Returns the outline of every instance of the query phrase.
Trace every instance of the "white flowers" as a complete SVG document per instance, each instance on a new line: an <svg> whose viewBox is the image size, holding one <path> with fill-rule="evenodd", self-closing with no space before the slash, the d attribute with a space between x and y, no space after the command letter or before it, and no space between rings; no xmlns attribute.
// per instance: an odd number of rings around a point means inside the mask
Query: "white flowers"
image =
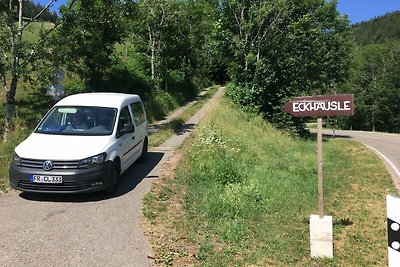
<svg viewBox="0 0 400 267"><path fill-rule="evenodd" d="M222 149L228 151L230 151L236 153L241 151L239 148L229 145L222 139L221 132L219 134L215 129L207 127L203 127L201 133L195 143L194 146L201 148L202 151L213 151L216 149Z"/></svg>

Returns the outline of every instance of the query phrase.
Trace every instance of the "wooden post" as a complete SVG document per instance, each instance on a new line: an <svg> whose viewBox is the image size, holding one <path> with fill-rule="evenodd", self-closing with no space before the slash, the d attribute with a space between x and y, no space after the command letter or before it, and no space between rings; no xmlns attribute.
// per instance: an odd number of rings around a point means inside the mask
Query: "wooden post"
<svg viewBox="0 0 400 267"><path fill-rule="evenodd" d="M318 170L318 191L319 213L319 217L322 218L324 217L323 210L323 170L322 172L323 164L322 141L322 118L318 118L317 121L318 126L317 133L317 150Z"/></svg>

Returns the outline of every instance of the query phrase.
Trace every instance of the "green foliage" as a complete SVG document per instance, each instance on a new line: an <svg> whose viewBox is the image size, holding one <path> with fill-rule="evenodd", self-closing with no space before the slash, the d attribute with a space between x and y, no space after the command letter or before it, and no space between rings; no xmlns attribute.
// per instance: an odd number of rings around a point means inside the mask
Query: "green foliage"
<svg viewBox="0 0 400 267"><path fill-rule="evenodd" d="M209 61L212 56L211 49L207 43L214 26L213 21L216 17L216 8L206 1L175 1L144 0L137 3L131 3L131 8L136 11L136 16L132 16L129 21L130 29L131 33L129 38L129 42L136 52L142 54L146 65L147 71L146 75L150 77L157 89L168 91L179 100L179 98L186 99L194 96L199 87L203 87L208 81Z"/></svg>
<svg viewBox="0 0 400 267"><path fill-rule="evenodd" d="M25 34L35 30L35 25L40 16L36 16L29 20L24 19L23 10L25 13L31 2L21 1L10 1L8 6L2 4L0 7L0 52L2 56L0 59L0 78L4 92L6 105L3 137L6 141L13 126L13 122L15 110L14 104L17 90L21 83L21 79L32 81L34 78L35 71L39 69L48 69L49 62L43 59L49 52L45 47L46 39L56 27L56 25L45 23L41 23L41 27L38 34L39 38L30 38L30 36L24 37ZM51 75L46 74L37 76L40 78L35 81L43 81ZM40 7L31 5L31 8ZM37 15L44 14L39 12Z"/></svg>
<svg viewBox="0 0 400 267"><path fill-rule="evenodd" d="M121 42L125 34L124 21L125 17L124 6L121 2L112 0L89 0L85 1L77 1L75 6L70 9L64 7L60 11L63 22L52 42L53 57L56 62L64 66L69 70L78 74L91 90L97 89L102 81L107 69L112 66L112 57L114 46L117 42Z"/></svg>
<svg viewBox="0 0 400 267"><path fill-rule="evenodd" d="M341 17L336 9L336 1L328 2L320 0L310 1L292 1L288 0L274 1L250 1L232 0L223 2L223 27L226 31L227 41L232 43L229 50L230 55L229 74L234 84L227 93L247 109L253 110L259 107L259 111L267 118L284 128L288 117L281 112L281 106L289 99L296 96L330 92L335 89L337 85L344 81L347 74L351 44L350 30L347 19ZM298 120L291 123L296 125L296 129L300 127Z"/></svg>
<svg viewBox="0 0 400 267"><path fill-rule="evenodd" d="M178 105L176 101L173 97L172 95L167 92L160 90L156 90L153 95L155 102L160 104L161 106L160 105L161 110L168 111L170 111L178 107Z"/></svg>
<svg viewBox="0 0 400 267"><path fill-rule="evenodd" d="M16 115L15 124L13 133L7 142L0 141L0 152L1 150L0 159L0 193L5 192L9 189L8 168L12 156L15 148L29 133L29 128L26 124L25 120Z"/></svg>
<svg viewBox="0 0 400 267"><path fill-rule="evenodd" d="M259 112L262 105L262 99L260 95L261 91L262 90L254 91L258 89L255 88L252 90L248 88L244 88L244 86L236 85L232 83L231 83L226 86L226 94L231 98L237 103L241 105L245 111L252 113L256 113Z"/></svg>
<svg viewBox="0 0 400 267"><path fill-rule="evenodd" d="M400 41L384 44L372 44L360 47L355 51L351 75L348 82L348 88L355 96L355 104L356 108L354 116L342 119L341 122L344 127L359 130L373 130L389 132L400 132L400 107L398 103L400 103L400 66L399 62L400 58Z"/></svg>
<svg viewBox="0 0 400 267"><path fill-rule="evenodd" d="M155 118L160 118L179 104L183 105L188 100L196 96L199 90L210 83L209 67L214 59L219 45L215 41L212 46L208 43L218 31L215 22L218 17L218 1L162 1L152 0L134 1L96 0L78 0L69 2L60 9L60 16L55 24L43 23L32 23L25 29L21 45L12 46L10 34L17 34L16 23L12 24L13 32L9 32L5 26L0 29L0 49L10 51L13 46L18 48L15 52L21 62L21 68L9 69L12 64L4 63L4 56L0 61L0 75L7 78L16 73L9 99L15 97L17 85L21 84L21 78L27 79L32 87L33 95L41 95L46 99L47 85L53 83L54 68L60 68L65 71L64 90L66 95L83 92L102 91L122 92L139 94L144 99ZM0 15L0 23L6 25L9 21L8 16L14 19L12 11L8 11L8 5L3 3L1 11L7 16ZM35 13L34 9L29 3L23 7ZM52 36L46 36L47 32L53 32ZM36 53L29 54L33 47ZM23 98L22 102L32 100Z"/></svg>
<svg viewBox="0 0 400 267"><path fill-rule="evenodd" d="M353 25L354 36L358 45L354 50L352 59L350 77L341 91L346 93L350 92L355 95L355 113L353 117L343 118L339 120L341 127L362 130L373 130L389 132L400 132L400 105L399 107L400 96L399 92L400 88L400 68L399 64L400 56L400 31L397 26L400 20L400 12L393 12L366 22L364 22Z"/></svg>
<svg viewBox="0 0 400 267"><path fill-rule="evenodd" d="M396 11L387 14L383 16L377 17L369 21L358 23L353 25L354 33L357 43L362 46L370 44L381 43L385 43L400 39L400 30L398 26L400 23L400 11Z"/></svg>

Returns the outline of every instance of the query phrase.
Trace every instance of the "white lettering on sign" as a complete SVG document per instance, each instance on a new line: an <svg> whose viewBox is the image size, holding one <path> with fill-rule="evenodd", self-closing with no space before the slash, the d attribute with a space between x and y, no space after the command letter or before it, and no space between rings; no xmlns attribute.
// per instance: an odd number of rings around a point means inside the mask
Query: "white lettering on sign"
<svg viewBox="0 0 400 267"><path fill-rule="evenodd" d="M293 102L293 112L317 111L348 111L351 109L350 106L350 101L342 101L344 102L336 101L303 101L301 102Z"/></svg>

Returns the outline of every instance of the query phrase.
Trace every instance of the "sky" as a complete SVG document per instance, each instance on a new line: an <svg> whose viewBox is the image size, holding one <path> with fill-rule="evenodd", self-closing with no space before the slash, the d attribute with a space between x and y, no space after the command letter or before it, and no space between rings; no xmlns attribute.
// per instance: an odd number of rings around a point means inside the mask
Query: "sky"
<svg viewBox="0 0 400 267"><path fill-rule="evenodd" d="M351 24L357 23L362 21L366 21L378 16L381 16L393 11L400 11L400 0L339 0L338 3L338 7L337 7L341 14L347 14L350 20ZM56 0L50 10L57 11L60 5L65 3L67 0ZM36 3L40 3L42 5L46 5L50 0L32 0Z"/></svg>
<svg viewBox="0 0 400 267"><path fill-rule="evenodd" d="M339 0L337 9L339 10L341 14L347 14L350 20L350 24L353 24L364 21L367 21L375 17L384 15L387 13L394 11L400 11L400 0Z"/></svg>

